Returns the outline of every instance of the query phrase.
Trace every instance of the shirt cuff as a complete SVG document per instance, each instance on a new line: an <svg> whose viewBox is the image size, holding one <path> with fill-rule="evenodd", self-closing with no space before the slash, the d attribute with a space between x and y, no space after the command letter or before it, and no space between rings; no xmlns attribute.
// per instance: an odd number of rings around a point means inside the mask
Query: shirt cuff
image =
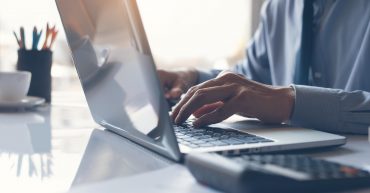
<svg viewBox="0 0 370 193"><path fill-rule="evenodd" d="M309 128L317 129L326 131L330 131L339 132L340 124L340 90L324 88L309 86L296 85L292 85L295 91L296 95L295 103L293 113L291 117L291 124Z"/></svg>
<svg viewBox="0 0 370 193"><path fill-rule="evenodd" d="M198 74L198 79L197 84L199 84L206 81L214 78L218 76L217 75L222 71L220 70L198 70L200 69L197 70Z"/></svg>

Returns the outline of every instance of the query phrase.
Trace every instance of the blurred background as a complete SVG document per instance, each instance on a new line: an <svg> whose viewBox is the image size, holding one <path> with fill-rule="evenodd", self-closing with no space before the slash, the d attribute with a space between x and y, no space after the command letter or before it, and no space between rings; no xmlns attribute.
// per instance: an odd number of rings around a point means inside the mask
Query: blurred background
<svg viewBox="0 0 370 193"><path fill-rule="evenodd" d="M80 83L70 56L65 36L54 0L0 0L0 71L13 71L16 67L18 46L12 31L19 33L19 27L24 26L26 30L26 43L30 49L32 29L35 25L45 33L46 22L57 26L59 33L53 48L53 64L52 68L53 86L53 106L63 108L56 108L52 111L30 114L25 117L19 117L13 120L6 116L0 120L5 126L0 127L1 134L0 143L0 163L5 163L0 165L0 179L6 179L5 189L11 187L22 191L36 188L42 192L50 192L50 189L68 190L76 171L81 158L79 152L83 152L90 134L88 131L95 126L88 111L78 107L86 105ZM156 63L159 68L173 68L193 66L200 68L207 68L211 67L224 68L242 59L245 46L253 33L259 21L259 13L263 0L138 0L139 7L143 18L144 24ZM3 145L7 143L11 145L24 148L16 151L5 151L10 147ZM37 149L43 142L49 149ZM18 136L19 140L9 142L12 136ZM73 111L68 110L64 107L72 107ZM73 135L67 131L74 129ZM17 119L26 120L20 123ZM78 116L77 122L72 121ZM68 178L71 182L64 183ZM18 186L21 181L23 186ZM38 130L34 127L42 128Z"/></svg>
<svg viewBox="0 0 370 193"><path fill-rule="evenodd" d="M159 68L173 68L193 66L200 68L207 68L211 67L224 68L235 63L243 57L245 46L258 25L260 8L264 0L174 0L138 0L139 7L143 18L144 24L156 63ZM45 28L46 22L56 26L60 32L54 46L54 61L52 71L54 90L62 90L80 87L75 70L72 63L56 6L54 0L34 0L30 1L24 0L0 0L1 4L0 11L0 71L7 71L14 70L17 58L17 44L13 34L13 30L18 30L21 25L26 28L26 42L30 47L31 32L34 25L40 28Z"/></svg>

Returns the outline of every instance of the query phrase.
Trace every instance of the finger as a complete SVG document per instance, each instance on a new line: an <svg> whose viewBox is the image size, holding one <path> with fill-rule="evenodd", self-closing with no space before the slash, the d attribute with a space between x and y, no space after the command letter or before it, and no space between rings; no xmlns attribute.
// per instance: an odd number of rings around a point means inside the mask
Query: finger
<svg viewBox="0 0 370 193"><path fill-rule="evenodd" d="M209 113L220 107L224 104L224 103L220 101L218 102L207 105L205 105L199 109L194 112L193 115L197 118L199 118L205 114Z"/></svg>
<svg viewBox="0 0 370 193"><path fill-rule="evenodd" d="M208 81L207 81L196 86L194 86L188 90L188 91L185 96L181 99L177 105L176 105L172 115L173 121L176 118L180 110L183 106L184 105L188 102L195 93L197 90L209 87L218 86L220 86L217 84L221 84L215 79L213 79Z"/></svg>
<svg viewBox="0 0 370 193"><path fill-rule="evenodd" d="M193 122L193 125L196 127L201 127L201 126L213 124L218 123L228 118L234 114L236 113L236 109L234 108L235 106L233 101L229 101L231 102L226 103L220 107L209 113L205 114Z"/></svg>
<svg viewBox="0 0 370 193"><path fill-rule="evenodd" d="M178 88L173 88L165 94L166 98L171 99L176 99L180 98L181 94L183 93L182 89Z"/></svg>
<svg viewBox="0 0 370 193"><path fill-rule="evenodd" d="M191 98L187 103L182 106L177 115L175 119L175 123L180 124L186 120L191 114L204 105L214 103L220 101L227 101L232 95L233 97L233 93L232 91L233 87L229 85L222 85L224 86L219 86L208 88L198 90Z"/></svg>

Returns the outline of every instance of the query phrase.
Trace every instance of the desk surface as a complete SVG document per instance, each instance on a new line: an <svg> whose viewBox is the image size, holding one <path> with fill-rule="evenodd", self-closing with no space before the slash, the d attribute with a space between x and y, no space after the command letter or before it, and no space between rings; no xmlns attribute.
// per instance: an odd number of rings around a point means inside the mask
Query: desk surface
<svg viewBox="0 0 370 193"><path fill-rule="evenodd" d="M137 174L163 168L173 163L140 147L123 138L98 127L93 121L85 103L80 101L70 101L66 99L79 97L83 99L83 96L75 93L54 93L53 105L43 107L34 112L0 113L0 170L0 179L2 183L0 192L63 192L77 185L88 184L105 180ZM306 152L316 157L370 169L370 145L367 136L349 135L347 144L339 148Z"/></svg>

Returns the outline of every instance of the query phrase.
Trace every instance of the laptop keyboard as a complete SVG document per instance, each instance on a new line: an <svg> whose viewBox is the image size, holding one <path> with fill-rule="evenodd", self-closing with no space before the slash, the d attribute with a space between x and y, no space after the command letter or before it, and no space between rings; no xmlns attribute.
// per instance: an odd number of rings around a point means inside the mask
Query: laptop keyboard
<svg viewBox="0 0 370 193"><path fill-rule="evenodd" d="M178 142L183 145L187 146L191 148L210 147L220 146L237 145L247 144L262 143L273 142L273 140L264 138L262 137L235 130L228 130L220 128L214 127L208 127L210 126L199 128L194 128L190 122L187 122L181 125L174 125L175 134L176 134Z"/></svg>

